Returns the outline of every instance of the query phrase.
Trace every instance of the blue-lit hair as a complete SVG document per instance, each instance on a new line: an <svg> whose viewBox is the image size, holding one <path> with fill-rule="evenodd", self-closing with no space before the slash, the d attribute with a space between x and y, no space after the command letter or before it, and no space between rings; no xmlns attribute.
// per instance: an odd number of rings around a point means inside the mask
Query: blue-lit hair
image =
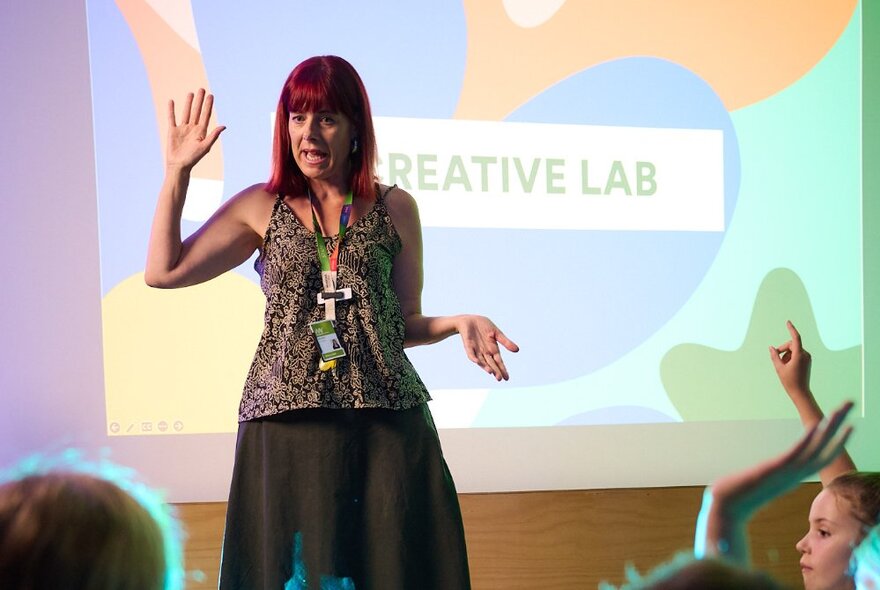
<svg viewBox="0 0 880 590"><path fill-rule="evenodd" d="M867 535L853 551L851 562L851 568L854 574L857 589L862 590L867 587L866 582L870 580L874 584L873 588L880 588L880 526L876 526L871 529Z"/></svg>
<svg viewBox="0 0 880 590"><path fill-rule="evenodd" d="M91 532L71 530L70 542L76 543L82 538L99 543L93 528L103 525L111 526L120 514L135 536L151 540L150 545L162 554L164 566L153 570L165 580L156 580L154 587L170 590L181 590L184 586L182 543L182 529L172 507L166 503L160 493L141 482L133 470L110 461L105 454L96 460L89 460L81 450L69 449L58 454L30 456L11 468L0 472L0 545L8 557L17 550L24 557L17 562L3 565L14 570L24 568L28 559L59 559L55 547L61 545L58 539L43 539L39 537L54 534L43 530L43 522L22 522L23 518L51 520L66 537L65 519L73 516L84 519L93 518L85 527ZM89 567L88 559L100 550L93 547L81 547L83 565L76 575L89 577L89 585L103 573ZM114 579L124 580L127 567L135 577L135 568L129 564L112 564ZM105 550L126 552L130 548L116 546ZM77 588L73 580L68 580L64 587ZM36 571L34 575L44 576L53 573ZM36 497L34 490L42 491L44 498ZM137 558L126 555L126 561ZM157 564L160 557L154 554Z"/></svg>

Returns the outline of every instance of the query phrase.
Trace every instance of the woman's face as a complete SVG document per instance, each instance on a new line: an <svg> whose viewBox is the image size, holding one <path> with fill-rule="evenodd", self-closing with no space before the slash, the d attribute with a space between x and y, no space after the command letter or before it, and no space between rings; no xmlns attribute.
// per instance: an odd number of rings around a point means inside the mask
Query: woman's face
<svg viewBox="0 0 880 590"><path fill-rule="evenodd" d="M795 546L801 554L800 562L805 590L850 590L854 588L853 578L849 574L849 565L852 551L862 537L861 523L851 514L848 501L826 489L819 493L812 504L809 516L809 531Z"/></svg>
<svg viewBox="0 0 880 590"><path fill-rule="evenodd" d="M342 114L319 108L318 112L290 112L288 128L292 153L295 161L305 176L311 180L320 180L347 186L350 172L350 155L352 151L353 128L348 118Z"/></svg>

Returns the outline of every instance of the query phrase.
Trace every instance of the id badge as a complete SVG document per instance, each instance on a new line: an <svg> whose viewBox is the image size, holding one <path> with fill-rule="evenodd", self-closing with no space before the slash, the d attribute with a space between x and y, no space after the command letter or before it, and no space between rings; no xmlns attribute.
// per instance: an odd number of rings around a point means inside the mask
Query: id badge
<svg viewBox="0 0 880 590"><path fill-rule="evenodd" d="M334 324L330 319L319 320L308 325L316 339L319 349L322 361L327 362L346 356L345 352L341 345L341 341L335 331Z"/></svg>

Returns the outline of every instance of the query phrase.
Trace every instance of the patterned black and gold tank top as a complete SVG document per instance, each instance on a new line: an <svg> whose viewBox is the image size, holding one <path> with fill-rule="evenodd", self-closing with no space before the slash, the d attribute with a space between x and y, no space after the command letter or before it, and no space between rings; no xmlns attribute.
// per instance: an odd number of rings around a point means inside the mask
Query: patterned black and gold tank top
<svg viewBox="0 0 880 590"><path fill-rule="evenodd" d="M308 325L324 317L323 305L316 302L322 286L314 232L304 226L280 197L276 200L260 255L255 264L266 299L265 326L245 384L238 419L244 421L301 408L372 408L407 409L429 401L430 395L404 352L404 321L398 299L392 285L393 258L401 250L401 240L392 223L385 204L386 190L376 201L372 209L348 228L339 251L338 266L338 288L351 287L353 298L336 304L336 329L347 355L338 360L335 370L320 372L318 347ZM338 237L327 238L328 249L332 250Z"/></svg>

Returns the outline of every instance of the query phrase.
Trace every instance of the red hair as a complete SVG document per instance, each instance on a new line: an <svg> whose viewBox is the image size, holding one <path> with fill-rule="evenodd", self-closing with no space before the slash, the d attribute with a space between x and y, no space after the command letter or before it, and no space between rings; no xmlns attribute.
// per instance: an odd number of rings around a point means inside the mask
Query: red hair
<svg viewBox="0 0 880 590"><path fill-rule="evenodd" d="M345 115L353 126L353 136L357 141L357 149L350 157L351 163L349 185L354 195L364 197L375 193L377 148L368 96L360 76L349 62L338 56L317 56L304 60L292 70L283 87L276 112L271 172L265 189L270 193L291 196L305 195L308 187L306 178L295 162L291 150L288 126L290 112L313 112L320 108L327 108Z"/></svg>

